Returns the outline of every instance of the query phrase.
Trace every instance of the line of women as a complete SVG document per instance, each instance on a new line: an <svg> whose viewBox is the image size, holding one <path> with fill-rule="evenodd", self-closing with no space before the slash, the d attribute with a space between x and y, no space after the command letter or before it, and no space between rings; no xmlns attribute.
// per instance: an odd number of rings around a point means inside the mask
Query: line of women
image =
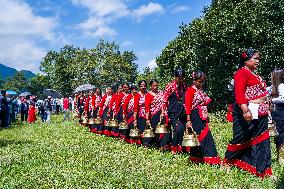
<svg viewBox="0 0 284 189"><path fill-rule="evenodd" d="M206 80L206 75L201 71L194 72L192 75L193 84L188 87L185 82L185 73L183 69L179 68L175 70L173 81L167 85L164 91L159 90L159 82L154 79L150 81L150 90L147 92L147 82L143 80L138 83L138 87L124 83L119 87L112 86L106 89L106 94L102 97L100 90L91 91L88 98L81 96L77 97L77 105L79 114L83 117L83 123L89 123L90 131L95 133L113 137L119 137L123 140L128 143L140 145L147 147L154 146L161 150L170 150L172 154L182 153L189 153L191 161L198 163L215 164L225 166L236 166L260 177L272 176L271 161L271 155L268 125L269 105L268 95L265 82L255 71L259 65L260 56L258 51L251 48L243 52L241 56L241 63L238 70L234 75L234 83L235 101L233 109L233 138L228 145L224 160L221 160L218 155L214 140L210 130L209 125L207 106L211 100L203 90L203 87ZM277 148L280 154L284 152L283 141L284 136L283 121L283 104L277 105L277 111L273 115L278 118L277 125L277 129L280 134L277 140ZM187 136L191 136L191 143L195 137L195 145L186 145L184 142ZM283 90L277 89L276 95ZM162 126L165 132L159 132ZM281 82L284 83L284 75Z"/></svg>

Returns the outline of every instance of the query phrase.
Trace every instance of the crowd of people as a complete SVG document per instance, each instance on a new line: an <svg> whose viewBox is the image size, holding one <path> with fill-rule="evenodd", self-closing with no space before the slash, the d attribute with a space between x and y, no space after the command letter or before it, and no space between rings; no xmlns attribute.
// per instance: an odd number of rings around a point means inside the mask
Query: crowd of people
<svg viewBox="0 0 284 189"><path fill-rule="evenodd" d="M256 72L259 65L260 57L259 52L251 48L241 53L241 62L237 71L234 75L234 104L230 106L231 115L227 119L233 122L233 138L229 143L223 160L219 158L213 136L210 131L207 108L211 100L203 89L207 76L201 71L197 71L192 74L193 83L188 87L185 82L185 73L182 68L175 69L173 81L167 85L163 91L159 89L159 81L152 79L149 84L143 80L139 81L138 86L125 83L118 86L108 86L103 96L99 88L86 95L82 93L75 96L74 100L76 113L81 124L88 125L91 132L112 137L119 137L126 142L147 147L154 146L161 150L170 150L172 154L183 153L189 153L191 161L199 163L216 164L226 169L232 166L236 166L262 178L268 176L272 176L271 162L270 137L268 126L268 122L271 115L276 124L279 135L275 138L279 162L284 156L284 147L283 143L284 135L284 70L277 70L272 73L272 93L268 91L265 81ZM190 134L198 140L192 145L184 142ZM158 132L162 126L165 133Z"/></svg>
<svg viewBox="0 0 284 189"><path fill-rule="evenodd" d="M69 115L73 108L73 101L71 97L66 97L61 99L53 98L50 96L43 100L37 99L37 96L32 96L19 97L14 95L6 94L6 91L2 90L0 98L0 128L9 128L12 124L17 122L18 120L22 122L27 122L31 124L37 120L39 116L42 122L50 122L51 117L52 113L57 114L60 112L64 112L64 119L70 119Z"/></svg>
<svg viewBox="0 0 284 189"><path fill-rule="evenodd" d="M207 77L202 71L193 72L191 76L193 83L188 86L185 82L185 71L181 68L175 69L173 81L166 86L164 90L159 90L159 82L153 78L148 84L145 80L138 81L138 86L125 83L107 87L104 94L97 88L86 93L75 94L74 99L66 97L58 103L53 103L51 97L37 104L35 99L14 99L17 103L17 112L9 115L15 117L20 110L22 119L32 123L36 118L35 106L37 105L39 114L43 122L49 122L52 111L59 112L60 108L64 113L64 119L70 119L70 112L73 111L74 117L78 117L81 125L89 126L90 132L111 137L120 138L127 143L139 145L146 147L155 147L160 150L170 150L173 155L180 153L189 153L191 161L198 163L215 164L227 169L232 166L236 166L262 178L268 176L272 176L271 161L270 136L269 124L275 123L278 134L275 138L279 162L284 164L284 71L276 68L271 75L272 85L268 91L265 81L256 72L259 65L260 57L258 50L250 48L241 53L241 62L238 69L234 74L234 82L233 92L234 104L230 105L230 115L227 114L227 119L233 123L233 137L228 145L224 160L219 157L213 137L210 130L207 107L211 100L209 96L203 90ZM0 99L1 105L1 127L7 126L7 112L8 102L13 101L13 97L9 101L3 93ZM269 122L270 118L274 122Z"/></svg>

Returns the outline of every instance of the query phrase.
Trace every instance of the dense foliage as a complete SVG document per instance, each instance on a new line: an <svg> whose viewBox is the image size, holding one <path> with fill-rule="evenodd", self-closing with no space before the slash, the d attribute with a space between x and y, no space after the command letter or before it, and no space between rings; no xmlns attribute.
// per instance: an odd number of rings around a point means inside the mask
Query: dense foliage
<svg viewBox="0 0 284 189"><path fill-rule="evenodd" d="M46 74L51 86L56 90L62 94L70 94L79 85L88 83L100 87L104 88L111 85L115 82L122 82L126 81L131 82L135 82L138 73L137 70L137 66L134 62L137 58L133 52L126 51L120 52L118 45L113 42L108 42L101 40L94 49L82 49L67 45L62 48L59 52L53 51L48 52L46 56L44 57L40 67L42 71Z"/></svg>
<svg viewBox="0 0 284 189"><path fill-rule="evenodd" d="M258 71L268 82L269 76L274 67L284 67L284 50L282 46L284 42L284 0L213 0L212 4L204 10L204 15L188 24L183 24L180 28L178 36L165 47L156 61L159 67L160 74L162 81L166 81L170 80L171 74L175 68L182 67L186 70L188 83L190 82L191 72L198 70L202 70L207 74L208 78L207 87L209 95L213 98L213 102L216 108L215 110L223 108L229 96L227 86L232 78L233 74L237 69L241 51L249 47L257 48L261 54L261 65Z"/></svg>
<svg viewBox="0 0 284 189"><path fill-rule="evenodd" d="M273 148L272 157L274 175L279 176L279 182L275 182L269 179L262 180L248 173L235 168L228 172L222 170L218 167L201 164L193 164L188 162L188 155L178 155L173 157L170 152L161 152L155 149L148 149L127 144L116 139L90 133L86 128L83 128L73 121L67 122L62 122L64 116L53 116L51 125L45 124L38 121L34 124L30 125L26 123L14 126L10 129L0 130L0 187L3 188L213 188L256 188L260 189L275 188L283 188L283 167L276 162L275 148ZM219 154L223 158L227 143L231 136L232 125L219 123L213 118L210 125L216 143Z"/></svg>

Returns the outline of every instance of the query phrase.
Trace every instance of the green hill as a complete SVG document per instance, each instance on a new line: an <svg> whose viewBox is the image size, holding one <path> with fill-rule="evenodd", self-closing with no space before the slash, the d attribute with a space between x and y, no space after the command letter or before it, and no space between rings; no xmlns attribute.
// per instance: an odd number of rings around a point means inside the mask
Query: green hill
<svg viewBox="0 0 284 189"><path fill-rule="evenodd" d="M13 77L14 74L18 72L18 71L17 70L13 68L6 66L0 63L0 78L3 80L7 80L9 78ZM26 70L23 70L19 71L20 72L24 75L25 78L29 79L35 76L35 74L30 71Z"/></svg>

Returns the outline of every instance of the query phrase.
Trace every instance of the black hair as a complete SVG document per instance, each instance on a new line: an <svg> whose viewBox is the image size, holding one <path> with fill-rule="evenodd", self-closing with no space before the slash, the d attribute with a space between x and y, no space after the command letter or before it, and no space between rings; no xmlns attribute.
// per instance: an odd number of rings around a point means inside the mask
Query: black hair
<svg viewBox="0 0 284 189"><path fill-rule="evenodd" d="M122 86L127 85L129 87L130 86L128 82L124 82L123 84L122 82Z"/></svg>
<svg viewBox="0 0 284 189"><path fill-rule="evenodd" d="M131 86L130 84L130 89L131 91L135 89L136 90L138 90L137 86L133 84Z"/></svg>
<svg viewBox="0 0 284 189"><path fill-rule="evenodd" d="M245 62L251 59L255 53L257 53L260 51L256 51L258 50L251 48L249 48L247 49L241 53L240 61L239 66L239 68L242 68L245 64Z"/></svg>
<svg viewBox="0 0 284 189"><path fill-rule="evenodd" d="M154 82L159 83L157 79L151 79L150 81L150 85L151 87Z"/></svg>
<svg viewBox="0 0 284 189"><path fill-rule="evenodd" d="M115 83L109 87L115 92L118 90L118 85Z"/></svg>
<svg viewBox="0 0 284 189"><path fill-rule="evenodd" d="M184 69L180 68L177 68L174 72L174 76L177 77L185 77L185 73Z"/></svg>
<svg viewBox="0 0 284 189"><path fill-rule="evenodd" d="M193 80L197 80L203 78L207 79L206 78L206 75L201 71L195 71L197 72L193 72L192 75Z"/></svg>
<svg viewBox="0 0 284 189"><path fill-rule="evenodd" d="M144 81L145 84L147 89L147 84L146 80L140 80L138 83L139 88Z"/></svg>

